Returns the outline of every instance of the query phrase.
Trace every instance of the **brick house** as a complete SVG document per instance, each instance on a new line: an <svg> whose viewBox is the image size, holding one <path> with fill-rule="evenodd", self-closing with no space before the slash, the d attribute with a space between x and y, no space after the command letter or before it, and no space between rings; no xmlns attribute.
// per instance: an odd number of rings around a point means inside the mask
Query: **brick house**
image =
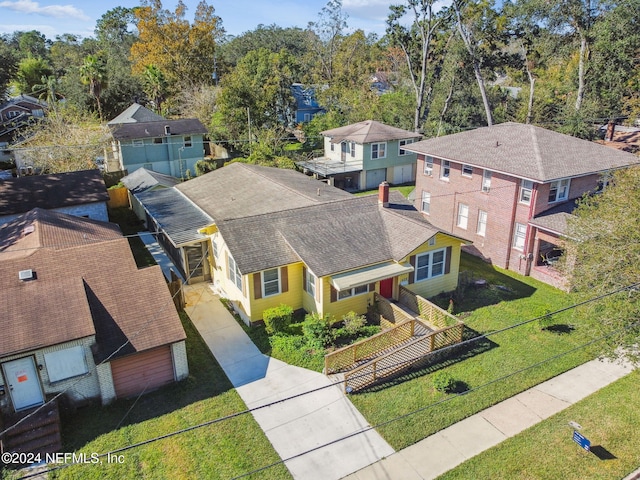
<svg viewBox="0 0 640 480"><path fill-rule="evenodd" d="M415 206L435 226L473 241L473 245L464 248L496 265L561 287L565 282L552 265L556 255L562 248L562 239L566 234L566 220L574 208L576 199L589 192L596 192L603 185L609 172L638 163L640 159L632 154L534 126L509 122L503 124L421 141L407 147L418 154Z"/></svg>

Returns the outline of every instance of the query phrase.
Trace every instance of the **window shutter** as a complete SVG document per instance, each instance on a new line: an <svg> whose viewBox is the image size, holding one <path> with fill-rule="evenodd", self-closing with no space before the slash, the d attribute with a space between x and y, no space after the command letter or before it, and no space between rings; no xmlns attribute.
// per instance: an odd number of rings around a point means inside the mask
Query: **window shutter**
<svg viewBox="0 0 640 480"><path fill-rule="evenodd" d="M315 282L315 300L319 302L320 300L320 291L322 287L323 283L323 281L319 278L316 277Z"/></svg>
<svg viewBox="0 0 640 480"><path fill-rule="evenodd" d="M409 262L414 269L414 271L410 272L408 275L408 283L410 284L414 283L415 277L415 273L416 257L417 256L414 255L410 256Z"/></svg>
<svg viewBox="0 0 640 480"><path fill-rule="evenodd" d="M262 290L261 273L254 273L253 276L254 298L257 300L262 298Z"/></svg>
<svg viewBox="0 0 640 480"><path fill-rule="evenodd" d="M337 291L331 284L330 286L330 302L335 302L337 299Z"/></svg>
<svg viewBox="0 0 640 480"><path fill-rule="evenodd" d="M303 291L307 291L307 286L306 282L307 274L307 270L305 266L303 264L302 271L302 283Z"/></svg>
<svg viewBox="0 0 640 480"><path fill-rule="evenodd" d="M450 272L451 264L452 248L453 247L449 246L446 249L445 268L445 274L449 274Z"/></svg>
<svg viewBox="0 0 640 480"><path fill-rule="evenodd" d="M288 266L284 265L286 266L281 267L280 270L281 280L280 278L281 286L281 293L284 293L288 291Z"/></svg>

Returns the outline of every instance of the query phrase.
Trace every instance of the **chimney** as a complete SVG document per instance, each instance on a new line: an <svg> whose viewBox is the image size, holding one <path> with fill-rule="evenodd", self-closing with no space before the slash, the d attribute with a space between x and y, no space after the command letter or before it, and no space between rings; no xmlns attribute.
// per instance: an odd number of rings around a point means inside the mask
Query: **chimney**
<svg viewBox="0 0 640 480"><path fill-rule="evenodd" d="M170 127L169 125L165 125L164 127L164 131L166 136L170 136L171 134Z"/></svg>
<svg viewBox="0 0 640 480"><path fill-rule="evenodd" d="M389 205L389 184L386 180L379 184L378 204L384 207L388 207Z"/></svg>

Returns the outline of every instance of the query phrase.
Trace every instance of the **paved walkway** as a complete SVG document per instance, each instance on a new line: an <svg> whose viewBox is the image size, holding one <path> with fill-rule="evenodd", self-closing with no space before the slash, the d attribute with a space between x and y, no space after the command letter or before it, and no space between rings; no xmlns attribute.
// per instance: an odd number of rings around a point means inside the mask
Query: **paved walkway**
<svg viewBox="0 0 640 480"><path fill-rule="evenodd" d="M304 392L320 390L255 411L252 414L295 479L310 480L329 480L342 478L393 453L393 449L373 430L360 434L339 442L330 443L370 426L338 386L331 386L331 381L322 374L286 364L262 354L245 333L242 328L205 283L184 287L187 306L185 310L245 403L251 409ZM295 456L313 449L313 452L294 458Z"/></svg>
<svg viewBox="0 0 640 480"><path fill-rule="evenodd" d="M350 480L420 480L433 479L467 460L512 436L561 411L600 389L631 372L631 366L604 361L594 360L573 369L461 421L347 477Z"/></svg>

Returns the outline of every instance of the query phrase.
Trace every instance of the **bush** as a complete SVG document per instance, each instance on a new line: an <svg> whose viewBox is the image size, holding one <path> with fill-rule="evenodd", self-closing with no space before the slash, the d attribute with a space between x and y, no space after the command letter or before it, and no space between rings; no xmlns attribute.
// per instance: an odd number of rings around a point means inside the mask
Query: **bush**
<svg viewBox="0 0 640 480"><path fill-rule="evenodd" d="M343 316L342 320L344 324L344 329L348 335L352 335L353 336L357 335L366 323L366 319L364 315L359 315L352 311Z"/></svg>
<svg viewBox="0 0 640 480"><path fill-rule="evenodd" d="M334 338L331 326L333 322L333 317L329 314L325 314L323 317L316 313L305 315L305 320L302 327L304 337L310 347L315 348L324 348L333 342Z"/></svg>
<svg viewBox="0 0 640 480"><path fill-rule="evenodd" d="M432 376L432 383L435 390L444 393L449 393L453 388L455 384L455 381L451 374L443 370L435 372Z"/></svg>
<svg viewBox="0 0 640 480"><path fill-rule="evenodd" d="M282 304L280 306L267 309L263 312L263 320L265 325L265 329L268 334L272 335L276 333L285 331L292 321L293 311L292 307Z"/></svg>

